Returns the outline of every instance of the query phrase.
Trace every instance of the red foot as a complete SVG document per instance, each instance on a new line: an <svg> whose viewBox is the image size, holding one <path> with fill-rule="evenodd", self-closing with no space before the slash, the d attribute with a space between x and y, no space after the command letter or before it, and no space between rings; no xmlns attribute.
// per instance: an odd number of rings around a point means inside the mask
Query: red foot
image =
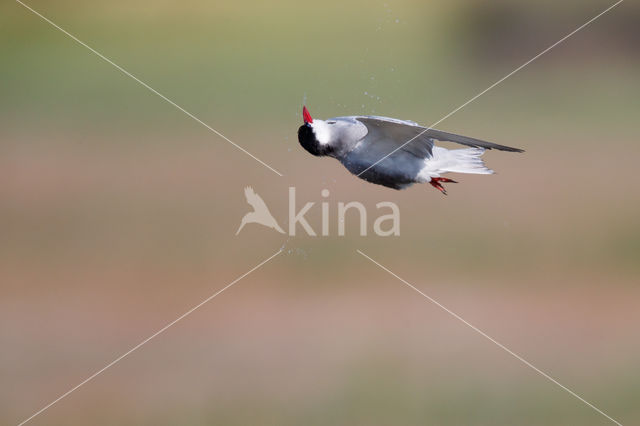
<svg viewBox="0 0 640 426"><path fill-rule="evenodd" d="M442 192L444 195L448 195L445 189L441 184L442 183L459 183L451 179L439 177L433 177L429 183L435 188Z"/></svg>

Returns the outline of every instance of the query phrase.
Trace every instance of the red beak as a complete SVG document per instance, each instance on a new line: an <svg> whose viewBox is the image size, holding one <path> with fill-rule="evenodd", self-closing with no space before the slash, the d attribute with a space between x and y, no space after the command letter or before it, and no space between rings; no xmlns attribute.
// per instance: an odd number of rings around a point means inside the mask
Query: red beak
<svg viewBox="0 0 640 426"><path fill-rule="evenodd" d="M305 124L308 124L313 122L313 120L306 106L303 106L303 119Z"/></svg>

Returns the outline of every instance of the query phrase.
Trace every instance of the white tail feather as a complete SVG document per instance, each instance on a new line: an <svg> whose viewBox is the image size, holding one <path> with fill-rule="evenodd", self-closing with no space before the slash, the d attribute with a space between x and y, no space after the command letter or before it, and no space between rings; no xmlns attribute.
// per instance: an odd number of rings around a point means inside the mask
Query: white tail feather
<svg viewBox="0 0 640 426"><path fill-rule="evenodd" d="M485 150L482 148L471 148L451 150L445 148L433 146L433 156L425 161L425 166L420 174L428 182L431 177L435 177L448 172L476 174L494 174L493 170L486 167L481 157Z"/></svg>

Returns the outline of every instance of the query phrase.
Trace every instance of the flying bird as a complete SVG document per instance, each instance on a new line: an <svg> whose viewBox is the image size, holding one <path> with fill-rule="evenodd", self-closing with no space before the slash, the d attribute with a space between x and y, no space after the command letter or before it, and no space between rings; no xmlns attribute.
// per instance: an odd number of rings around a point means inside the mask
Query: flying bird
<svg viewBox="0 0 640 426"><path fill-rule="evenodd" d="M494 149L512 152L525 152L520 149L497 144L421 126L414 122L379 116L350 116L333 118L325 120L313 119L305 105L303 109L303 124L298 130L298 141L304 149L315 156L329 156L337 159L354 175L369 182L396 189L404 189L416 183L429 183L446 196L446 191L441 183L457 183L456 181L440 176L448 172L479 174L493 174L492 170L486 167L481 157L486 150ZM435 140L453 142L468 146L469 148L451 150L434 144Z"/></svg>
<svg viewBox="0 0 640 426"><path fill-rule="evenodd" d="M274 229L281 233L285 233L270 212L267 206L261 197L254 191L252 187L246 187L244 191L247 203L253 207L254 211L248 213L242 218L240 226L236 233L237 236L243 227L248 223L257 223Z"/></svg>

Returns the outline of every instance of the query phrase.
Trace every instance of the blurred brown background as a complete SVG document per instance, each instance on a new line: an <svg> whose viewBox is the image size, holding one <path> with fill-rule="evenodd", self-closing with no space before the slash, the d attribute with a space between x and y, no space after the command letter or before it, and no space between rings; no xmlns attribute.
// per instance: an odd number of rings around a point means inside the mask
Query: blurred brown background
<svg viewBox="0 0 640 426"><path fill-rule="evenodd" d="M489 151L484 157L496 176L458 176L446 199L427 185L397 192L355 179L336 161L311 157L298 146L296 135L303 99L314 117L375 113L431 124L610 5L604 1L535 2L514 1L232 2L117 1L102 3L32 0L28 4L285 174L280 178L17 4L4 2L0 13L0 423L15 425L282 247L284 253L33 420L31 425L148 425L513 424L602 425L609 421L460 323L355 252L359 248L626 425L640 421L640 301L640 179L637 174L638 146L640 6L627 1L438 126L439 128L526 149L523 155ZM247 207L242 190L253 185L283 225L287 216L287 187L297 186L298 203L315 201L309 220L318 229L322 188L330 189L332 238L287 237L253 224L234 236ZM348 226L347 237L336 237L336 202L361 200L375 219L377 201L395 201L401 209L401 237L358 237L356 222Z"/></svg>

